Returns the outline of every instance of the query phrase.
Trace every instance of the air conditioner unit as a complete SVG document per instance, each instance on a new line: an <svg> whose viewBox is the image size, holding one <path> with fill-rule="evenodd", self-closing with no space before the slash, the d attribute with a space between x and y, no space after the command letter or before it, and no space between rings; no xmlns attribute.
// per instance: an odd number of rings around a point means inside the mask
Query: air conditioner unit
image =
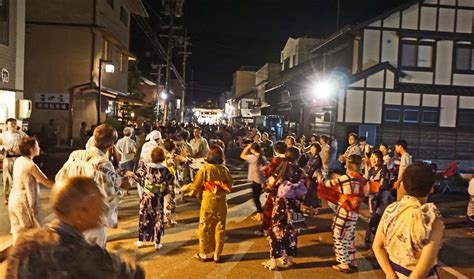
<svg viewBox="0 0 474 279"><path fill-rule="evenodd" d="M16 105L16 115L17 119L25 119L30 118L32 110L32 102L31 100L23 99L18 99Z"/></svg>

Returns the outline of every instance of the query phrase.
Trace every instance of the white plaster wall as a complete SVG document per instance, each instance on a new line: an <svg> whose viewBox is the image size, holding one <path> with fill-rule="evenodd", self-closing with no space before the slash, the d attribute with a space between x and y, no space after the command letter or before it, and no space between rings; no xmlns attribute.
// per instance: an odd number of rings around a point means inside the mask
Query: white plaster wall
<svg viewBox="0 0 474 279"><path fill-rule="evenodd" d="M376 21L369 25L369 26L374 27L381 27L381 20L378 20Z"/></svg>
<svg viewBox="0 0 474 279"><path fill-rule="evenodd" d="M440 0L440 4L443 5L453 5L453 7L456 3L456 0Z"/></svg>
<svg viewBox="0 0 474 279"><path fill-rule="evenodd" d="M403 11L402 22L402 28L407 29L417 29L418 27L418 4L412 6L406 10Z"/></svg>
<svg viewBox="0 0 474 279"><path fill-rule="evenodd" d="M459 6L474 7L474 1L470 0L458 0L458 4Z"/></svg>
<svg viewBox="0 0 474 279"><path fill-rule="evenodd" d="M381 122L382 117L383 99L383 93L378 91L367 91L366 94L365 118L364 121L365 123L380 124Z"/></svg>
<svg viewBox="0 0 474 279"><path fill-rule="evenodd" d="M456 125L457 103L457 96L448 96L443 95L441 98L440 118L440 122L439 123L440 127L455 127Z"/></svg>
<svg viewBox="0 0 474 279"><path fill-rule="evenodd" d="M381 63L387 61L394 66L397 67L398 61L398 50L399 38L396 33L397 32L389 31L384 31L382 36L382 59Z"/></svg>
<svg viewBox="0 0 474 279"><path fill-rule="evenodd" d="M367 87L374 88L383 88L384 71L380 71L372 75L367 78Z"/></svg>
<svg viewBox="0 0 474 279"><path fill-rule="evenodd" d="M385 97L385 104L390 105L401 105L401 103L402 93L390 92L386 92Z"/></svg>
<svg viewBox="0 0 474 279"><path fill-rule="evenodd" d="M474 86L474 75L460 74L454 74L453 77L453 85L466 86Z"/></svg>
<svg viewBox="0 0 474 279"><path fill-rule="evenodd" d="M453 47L453 41L438 41L437 45L436 62L436 69L435 84L450 85L451 81L452 66L452 61L453 55L452 57Z"/></svg>
<svg viewBox="0 0 474 279"><path fill-rule="evenodd" d="M422 102L422 106L427 107L438 107L439 105L439 95L429 94L423 94Z"/></svg>
<svg viewBox="0 0 474 279"><path fill-rule="evenodd" d="M379 62L379 52L380 38L380 34L381 32L377 30L364 30L363 48L363 52L362 67L363 70L371 67Z"/></svg>
<svg viewBox="0 0 474 279"><path fill-rule="evenodd" d="M473 17L473 11L471 10L463 10L459 9L458 11L457 20L457 32L464 33L472 33Z"/></svg>
<svg viewBox="0 0 474 279"><path fill-rule="evenodd" d="M363 91L357 90L347 90L346 111L346 115L345 122L357 123L361 123L362 122L363 100Z"/></svg>
<svg viewBox="0 0 474 279"><path fill-rule="evenodd" d="M421 95L417 93L404 93L404 105L407 106L420 106L420 101Z"/></svg>
<svg viewBox="0 0 474 279"><path fill-rule="evenodd" d="M394 87L395 75L393 72L387 70L386 73L386 88L391 89L395 88Z"/></svg>
<svg viewBox="0 0 474 279"><path fill-rule="evenodd" d="M364 79L360 79L362 80L359 80L351 84L350 83L350 87L364 87Z"/></svg>
<svg viewBox="0 0 474 279"><path fill-rule="evenodd" d="M395 13L391 15L388 18L384 19L384 27L395 28L399 28L399 26L400 18L399 13Z"/></svg>
<svg viewBox="0 0 474 279"><path fill-rule="evenodd" d="M433 73L431 72L426 72L408 71L404 71L407 75L406 77L401 79L402 82L409 83L415 83L432 84Z"/></svg>
<svg viewBox="0 0 474 279"><path fill-rule="evenodd" d="M437 9L432 7L422 7L421 10L421 14L420 29L423 30L433 31L436 30L436 23Z"/></svg>
<svg viewBox="0 0 474 279"><path fill-rule="evenodd" d="M459 108L464 109L474 109L474 97L466 96L460 96L459 104Z"/></svg>
<svg viewBox="0 0 474 279"><path fill-rule="evenodd" d="M454 32L455 14L455 10L453 9L440 8L439 21L438 31L450 32Z"/></svg>
<svg viewBox="0 0 474 279"><path fill-rule="evenodd" d="M344 94L339 94L338 101L337 119L338 122L344 122Z"/></svg>

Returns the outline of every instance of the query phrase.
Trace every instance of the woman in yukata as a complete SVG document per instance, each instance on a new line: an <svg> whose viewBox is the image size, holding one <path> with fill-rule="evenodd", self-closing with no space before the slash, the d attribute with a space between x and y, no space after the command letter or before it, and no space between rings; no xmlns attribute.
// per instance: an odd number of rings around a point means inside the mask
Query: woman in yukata
<svg viewBox="0 0 474 279"><path fill-rule="evenodd" d="M220 256L223 249L227 210L227 194L231 192L233 181L229 170L223 165L224 159L224 151L219 145L212 145L209 150L206 158L207 164L199 170L195 177L193 182L183 187L181 191L186 192L195 197L201 200L201 204L198 230L199 244L199 252L194 255L194 258L200 261L205 262L213 260L218 263L221 261Z"/></svg>

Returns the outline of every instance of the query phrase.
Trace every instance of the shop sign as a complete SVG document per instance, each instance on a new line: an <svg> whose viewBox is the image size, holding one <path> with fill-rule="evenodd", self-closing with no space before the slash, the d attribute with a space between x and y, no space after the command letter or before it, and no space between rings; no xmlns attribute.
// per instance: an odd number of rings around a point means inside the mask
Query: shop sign
<svg viewBox="0 0 474 279"><path fill-rule="evenodd" d="M1 79L3 83L8 83L9 81L9 72L6 68L2 68L1 71Z"/></svg>
<svg viewBox="0 0 474 279"><path fill-rule="evenodd" d="M54 110L69 110L69 94L58 94L46 93L43 93L39 94L35 94L35 109Z"/></svg>

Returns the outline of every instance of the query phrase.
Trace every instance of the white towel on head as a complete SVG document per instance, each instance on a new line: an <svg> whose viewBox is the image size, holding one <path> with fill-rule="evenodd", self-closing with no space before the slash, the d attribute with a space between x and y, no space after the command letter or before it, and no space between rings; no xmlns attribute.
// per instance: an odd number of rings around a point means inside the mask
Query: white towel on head
<svg viewBox="0 0 474 279"><path fill-rule="evenodd" d="M155 130L151 132L147 135L145 140L147 141L149 140L153 140L162 139L162 136L160 132Z"/></svg>

